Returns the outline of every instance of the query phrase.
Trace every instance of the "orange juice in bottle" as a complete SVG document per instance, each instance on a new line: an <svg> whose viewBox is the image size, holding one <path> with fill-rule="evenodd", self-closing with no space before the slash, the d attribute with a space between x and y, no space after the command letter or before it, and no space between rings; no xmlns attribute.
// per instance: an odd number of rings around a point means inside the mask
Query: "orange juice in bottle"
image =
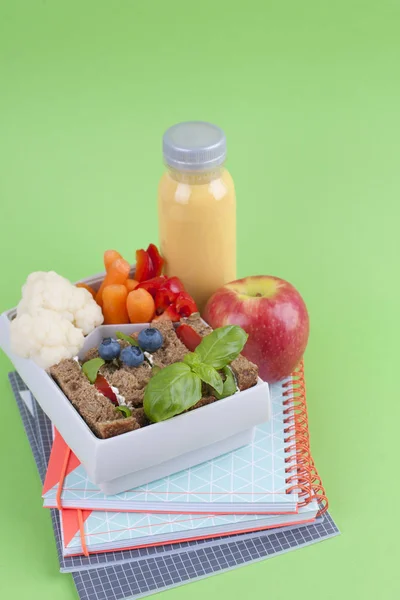
<svg viewBox="0 0 400 600"><path fill-rule="evenodd" d="M167 130L163 138L163 152L166 171L160 180L158 197L159 231L161 250L166 262L165 272L167 276L178 276L189 293L195 300L201 312L209 297L222 285L236 279L236 203L234 183L230 174L224 166L226 155L226 140L223 131L217 126L203 122L184 122L176 125Z"/></svg>

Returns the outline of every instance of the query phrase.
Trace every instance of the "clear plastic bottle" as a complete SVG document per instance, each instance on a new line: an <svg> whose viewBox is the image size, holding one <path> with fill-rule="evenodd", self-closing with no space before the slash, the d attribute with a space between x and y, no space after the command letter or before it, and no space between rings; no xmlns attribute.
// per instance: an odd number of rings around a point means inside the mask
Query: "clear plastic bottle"
<svg viewBox="0 0 400 600"><path fill-rule="evenodd" d="M222 285L236 279L236 201L234 184L231 176L224 166L226 155L226 140L223 131L214 125L203 122L184 122L176 125L167 130L163 138L163 148L164 162L167 168L160 181L158 199L159 225L159 234L161 250L166 262L166 275L179 277L202 311L209 297Z"/></svg>

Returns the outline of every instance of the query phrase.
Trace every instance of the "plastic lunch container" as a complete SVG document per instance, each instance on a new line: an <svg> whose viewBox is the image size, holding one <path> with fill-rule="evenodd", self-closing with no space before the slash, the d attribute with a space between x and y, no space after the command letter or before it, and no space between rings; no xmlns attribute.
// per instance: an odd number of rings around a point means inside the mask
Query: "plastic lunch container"
<svg viewBox="0 0 400 600"><path fill-rule="evenodd" d="M0 346L11 360L15 368L42 408L86 470L91 481L100 487L104 494L116 494L161 478L234 450L251 442L255 426L269 420L271 415L270 397L268 384L260 379L254 387L214 403L164 421L108 439L97 438L49 374L30 359L21 358L12 353L10 346L10 322L17 312L13 309L0 315ZM128 333L146 328L149 324L100 326L87 336L80 355L99 343L103 337L113 335L116 330ZM100 274L82 281L97 289L105 275Z"/></svg>

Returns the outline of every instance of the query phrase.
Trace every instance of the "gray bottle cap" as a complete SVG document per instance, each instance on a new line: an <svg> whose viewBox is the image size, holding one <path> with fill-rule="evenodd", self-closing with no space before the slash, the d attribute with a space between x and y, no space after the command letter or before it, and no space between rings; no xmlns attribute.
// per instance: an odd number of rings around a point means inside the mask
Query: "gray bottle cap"
<svg viewBox="0 0 400 600"><path fill-rule="evenodd" d="M177 170L192 171L203 171L215 168L223 164L226 157L226 140L224 132L218 127L206 122L194 121L179 123L169 128L165 133L163 137L163 150L164 160L167 165Z"/></svg>

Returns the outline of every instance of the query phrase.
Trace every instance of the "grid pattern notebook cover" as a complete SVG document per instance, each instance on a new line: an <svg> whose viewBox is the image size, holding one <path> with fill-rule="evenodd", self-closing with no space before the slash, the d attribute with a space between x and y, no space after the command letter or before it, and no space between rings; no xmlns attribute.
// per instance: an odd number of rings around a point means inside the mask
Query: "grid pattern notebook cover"
<svg viewBox="0 0 400 600"><path fill-rule="evenodd" d="M297 400L304 377L302 366L297 374L281 383L271 386L272 419L256 429L253 443L230 453L138 488L109 497L90 481L83 467L58 434L55 439L43 492L44 506L52 508L56 507L116 511L178 512L231 513L297 513L299 496L311 495L309 472L305 477L299 473L294 423L297 416L297 425L301 427L301 435L308 435L306 413L305 396L301 406L301 415L296 415L300 405ZM63 469L67 454L68 466L64 477ZM323 494L322 488L318 483L319 491Z"/></svg>
<svg viewBox="0 0 400 600"><path fill-rule="evenodd" d="M282 528L277 531L272 530L268 532L236 535L222 541L217 538L205 542L199 541L113 553L105 553L82 557L63 558L61 551L61 537L57 512L52 509L51 514L61 569L64 572L74 572L74 581L81 600L120 600L128 597L134 600L150 594L174 587L249 563L258 561L321 541L338 535L339 531L328 513L317 520L316 524L290 528ZM16 373L11 373L10 380L39 471L43 480L51 445L51 424L34 400L31 409L26 409L25 398L19 394L27 391L25 385Z"/></svg>

